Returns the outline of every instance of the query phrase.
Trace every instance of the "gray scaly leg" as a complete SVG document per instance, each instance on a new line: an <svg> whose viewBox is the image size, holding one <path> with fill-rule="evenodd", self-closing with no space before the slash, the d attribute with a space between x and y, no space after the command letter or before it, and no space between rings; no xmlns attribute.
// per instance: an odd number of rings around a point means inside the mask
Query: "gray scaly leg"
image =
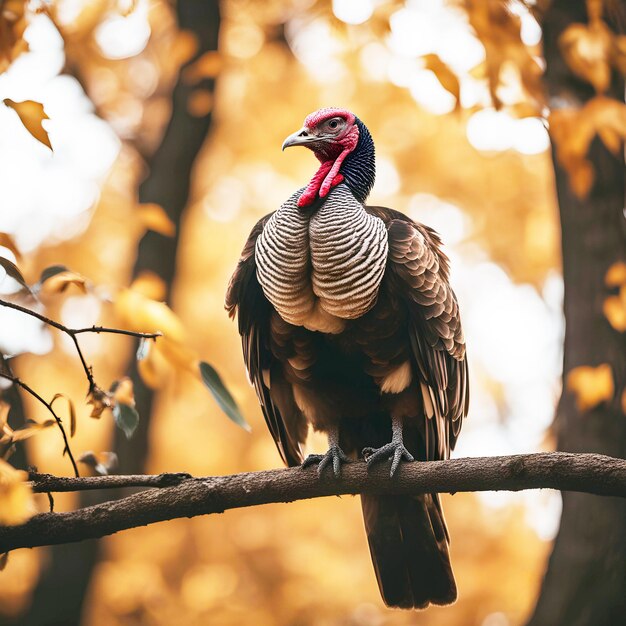
<svg viewBox="0 0 626 626"><path fill-rule="evenodd" d="M392 420L392 438L391 442L377 449L369 447L363 449L363 454L369 467L381 461L392 459L390 477L393 477L401 461L404 460L409 462L414 461L414 457L408 452L403 443L403 419L394 417Z"/></svg>
<svg viewBox="0 0 626 626"><path fill-rule="evenodd" d="M318 463L317 473L320 477L324 469L332 464L333 473L335 477L339 477L341 472L341 463L350 463L351 461L339 446L339 431L338 427L333 427L328 430L328 436L329 450L324 454L313 454L308 456L303 462L301 467L305 468L311 465Z"/></svg>

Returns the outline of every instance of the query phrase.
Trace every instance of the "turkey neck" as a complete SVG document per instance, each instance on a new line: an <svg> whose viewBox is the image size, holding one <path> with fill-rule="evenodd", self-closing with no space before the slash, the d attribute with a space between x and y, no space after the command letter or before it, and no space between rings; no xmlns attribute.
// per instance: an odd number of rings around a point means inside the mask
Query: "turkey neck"
<svg viewBox="0 0 626 626"><path fill-rule="evenodd" d="M360 204L364 204L373 186L375 178L375 148L373 140L369 131L365 125L356 117L355 123L359 130L359 140L355 149L345 159L340 170L340 172L355 198Z"/></svg>
<svg viewBox="0 0 626 626"><path fill-rule="evenodd" d="M257 276L265 294L285 321L315 330L341 331L342 324L332 325L330 318L345 320L357 318L367 312L375 304L387 257L387 231L382 221L366 212L346 184L340 184L331 191L324 202L316 205L317 209L304 211L296 206L302 190L293 195L268 221L256 244Z"/></svg>

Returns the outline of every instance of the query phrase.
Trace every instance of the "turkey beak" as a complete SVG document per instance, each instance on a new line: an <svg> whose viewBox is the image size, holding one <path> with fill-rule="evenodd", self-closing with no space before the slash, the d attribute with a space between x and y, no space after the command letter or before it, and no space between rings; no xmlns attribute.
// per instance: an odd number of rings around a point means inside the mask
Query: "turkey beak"
<svg viewBox="0 0 626 626"><path fill-rule="evenodd" d="M306 145L317 138L305 127L288 136L284 141L282 145L282 151L289 147L301 145Z"/></svg>

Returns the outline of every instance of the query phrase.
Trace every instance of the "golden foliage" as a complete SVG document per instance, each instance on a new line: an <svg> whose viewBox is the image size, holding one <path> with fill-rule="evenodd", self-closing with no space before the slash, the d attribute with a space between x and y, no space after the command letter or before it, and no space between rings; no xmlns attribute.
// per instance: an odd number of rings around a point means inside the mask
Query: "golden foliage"
<svg viewBox="0 0 626 626"><path fill-rule="evenodd" d="M40 293L44 295L51 295L63 293L71 286L75 286L83 294L87 293L87 279L83 276L70 270L66 270L57 273L44 280L41 284Z"/></svg>
<svg viewBox="0 0 626 626"><path fill-rule="evenodd" d="M27 0L5 0L0 6L0 73L4 72L9 66L19 55L28 50L28 45L23 36L25 30L28 24L27 15Z"/></svg>
<svg viewBox="0 0 626 626"><path fill-rule="evenodd" d="M31 517L34 512L34 507L31 487L28 482L28 474L23 471L15 469L8 464L4 460L0 459L0 524L5 525L15 525L23 523Z"/></svg>
<svg viewBox="0 0 626 626"><path fill-rule="evenodd" d="M44 129L42 124L43 120L49 119L42 104L31 100L16 102L7 98L2 101L7 107L14 109L27 131L37 140L52 150L47 131Z"/></svg>
<svg viewBox="0 0 626 626"><path fill-rule="evenodd" d="M559 162L568 173L573 190L581 198L586 197L591 189L595 176L593 167L587 156L591 142L597 134L606 146L613 154L618 154L626 137L626 103L602 96L596 96L590 100L580 109L569 108L556 110L551 113L549 119L551 136L555 143Z"/></svg>
<svg viewBox="0 0 626 626"><path fill-rule="evenodd" d="M149 298L133 289L121 289L115 298L114 307L122 326L130 330L138 332L160 332L172 341L180 342L184 340L186 333L183 324L177 315L163 302L158 302Z"/></svg>
<svg viewBox="0 0 626 626"><path fill-rule="evenodd" d="M446 90L455 97L457 111L460 107L460 85L458 77L454 73L436 54L428 54L421 57L424 63L424 67L434 73L442 86Z"/></svg>
<svg viewBox="0 0 626 626"><path fill-rule="evenodd" d="M138 293L150 300L161 301L165 299L166 293L166 287L165 283L161 277L154 273L149 271L142 271L139 275L132 283L130 287L131 291Z"/></svg>
<svg viewBox="0 0 626 626"><path fill-rule="evenodd" d="M580 366L573 369L567 374L566 385L567 389L575 394L576 402L577 406L580 411L587 411L595 407L604 402L608 402L612 400L614 393L614 383L612 370L610 364L602 364L596 367L586 366Z"/></svg>
<svg viewBox="0 0 626 626"><path fill-rule="evenodd" d="M55 419L48 419L41 423L30 420L23 426L17 430L10 427L7 421L10 407L6 402L0 400L0 457L5 459L11 456L14 443L28 439L42 430L56 424Z"/></svg>
<svg viewBox="0 0 626 626"><path fill-rule="evenodd" d="M376 136L377 146L402 181L399 191L390 194L380 183L375 191L389 205L406 211L418 193L429 193L456 206L464 224L460 247L474 248L480 257L502 265L515 281L527 281L540 288L548 274L558 268L557 230L549 154L479 154L467 141L466 124L474 110L451 116L430 115L418 107L409 93L384 77L371 78L359 57L369 43L382 43L389 32L389 16L399 4L379 4L369 24L338 27L328 2L261 2L224 2L221 52L206 53L181 71L188 85L219 76L219 89L213 96L198 88L186 105L195 116L216 109L211 141L195 165L193 193L185 220L174 299L176 314L163 302L167 288L157 275L141 274L128 289L112 290L112 307L103 307L102 316L114 325L140 331L163 330L164 337L142 344L137 368L146 384L160 391L150 431L151 451L147 471L191 471L199 475L263 469L280 463L243 370L239 338L221 309L224 287L251 225L311 175L309 154L283 158L278 149L282 137L313 107L340 102L358 112ZM155 623L286 624L414 624L416 614L386 611L378 597L356 499L344 498L228 513L211 519L183 520L132 531L109 539L90 594L85 623L95 626L139 621ZM137 150L145 157L157 147L171 111L170 91L180 68L197 52L195 36L176 30L172 3L150 2L151 37L144 52L131 59L111 60L100 53L94 33L111 12L127 10L133 1L90 0L76 4L76 17L58 27L65 39L68 71L80 77L100 116L121 130L124 145L87 230L75 240L45 247L29 256L26 271L62 260L100 284L127 285L139 229L128 228L128 214L136 215L136 188L144 171ZM522 624L533 602L547 546L525 522L522 507L489 508L473 496L458 495L445 502L454 540L452 550L461 596L456 606L419 613L419 621L425 625L485 623L490 613L502 612L511 624ZM517 118L538 117L544 110L538 48L530 49L520 41L520 19L500 0L468 2L469 20L488 54L481 71L496 106ZM588 191L594 179L586 153L595 134L615 152L622 133L620 108L598 99L588 121L572 113L561 133L579 191ZM206 416L212 410L196 384L177 373L186 370L198 377L198 354L211 354L255 419L253 436ZM131 346L127 339L114 337L92 348L88 361L101 378L121 381L106 391L96 387L89 398L94 418L122 403L132 406L132 392L119 369ZM340 67L342 80L321 81L290 52L289 24L296 29L309 24L330 28L338 51L318 63ZM39 361L25 355L20 365L51 396L56 388L71 389L80 422L85 381L61 349ZM82 462L98 474L109 470L112 460L100 450L110 445L111 420L83 420L73 443ZM425 65L458 101L460 76L434 54L425 56ZM587 404L598 397L597 381L606 386L606 375L573 371L574 394L581 388ZM60 452L44 436L35 438L30 449L39 465L54 470ZM159 208L149 209L142 226L167 234L175 234ZM626 66L626 38L613 36L609 62L617 68ZM505 97L502 80L512 75L521 83L523 98L516 103ZM262 43L258 53L241 60L246 48L249 31ZM550 132L560 134L558 114ZM54 2L49 11L59 26ZM333 519L337 523L320 525L319 519ZM60 298L49 305L56 312Z"/></svg>
<svg viewBox="0 0 626 626"><path fill-rule="evenodd" d="M132 380L128 377L124 377L119 380L113 392L114 400L130 406L135 406L134 390Z"/></svg>
<svg viewBox="0 0 626 626"><path fill-rule="evenodd" d="M606 298L603 305L603 311L612 327L621 332L626 332L626 264L620 261L612 265L607 272L605 278L605 283L608 288L618 288L618 295L612 295Z"/></svg>
<svg viewBox="0 0 626 626"><path fill-rule="evenodd" d="M618 287L626 284L626 263L620 261L611 265L607 272L605 276L605 284L609 287Z"/></svg>
<svg viewBox="0 0 626 626"><path fill-rule="evenodd" d="M221 70L223 66L223 58L218 51L207 51L191 64L185 67L182 71L182 77L185 82L190 84L194 84L206 78L215 78Z"/></svg>
<svg viewBox="0 0 626 626"><path fill-rule="evenodd" d="M476 70L485 74L488 81L490 95L494 105L498 109L502 107L502 101L498 94L503 68L507 66L514 68L528 97L538 103L542 103L544 98L541 80L542 70L520 38L520 19L508 9L507 4L497 0L468 0L466 4L469 21L485 48L486 56L484 66Z"/></svg>
<svg viewBox="0 0 626 626"><path fill-rule="evenodd" d="M138 206L138 213L140 220L147 229L152 230L165 236L171 237L175 235L176 231L176 227L163 208L159 204L153 203L143 203Z"/></svg>
<svg viewBox="0 0 626 626"><path fill-rule="evenodd" d="M188 111L195 117L203 117L211 111L213 107L213 97L211 92L205 89L195 89L190 95L187 104Z"/></svg>
<svg viewBox="0 0 626 626"><path fill-rule="evenodd" d="M0 232L0 246L4 247L11 251L19 262L21 255L14 241L12 236L4 232Z"/></svg>
<svg viewBox="0 0 626 626"><path fill-rule="evenodd" d="M606 24L599 19L588 24L571 24L561 35L559 42L564 59L575 74L590 83L598 93L605 93L611 83L611 51L613 47L613 34Z"/></svg>
<svg viewBox="0 0 626 626"><path fill-rule="evenodd" d="M610 296L605 299L603 306L603 311L605 315L612 327L620 332L626 332L626 286L623 286L620 290L619 295L615 296Z"/></svg>

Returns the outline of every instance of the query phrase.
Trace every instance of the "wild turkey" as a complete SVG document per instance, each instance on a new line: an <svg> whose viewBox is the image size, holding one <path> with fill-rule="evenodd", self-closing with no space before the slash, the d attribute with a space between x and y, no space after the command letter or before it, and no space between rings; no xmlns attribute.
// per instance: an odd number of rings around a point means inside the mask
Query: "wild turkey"
<svg viewBox="0 0 626 626"><path fill-rule="evenodd" d="M261 219L252 230L227 290L226 307L231 317L237 313L247 371L257 393L268 426L284 462L291 466L303 463L301 448L310 425L328 434L328 453L308 457L302 467L317 463L320 475L327 467L339 476L341 465L363 452L368 465L391 459L391 478L401 461L447 459L455 443L468 408L469 394L465 346L457 302L449 283L449 265L436 232L393 209L364 205L375 179L375 147L367 127L350 111L326 107L306 117L303 127L286 139L282 147L305 146L313 151L321 165L307 186L294 193L277 211ZM448 552L449 538L438 494L418 496L360 496L371 554L382 597L388 606L411 608L454 602L457 592Z"/></svg>

